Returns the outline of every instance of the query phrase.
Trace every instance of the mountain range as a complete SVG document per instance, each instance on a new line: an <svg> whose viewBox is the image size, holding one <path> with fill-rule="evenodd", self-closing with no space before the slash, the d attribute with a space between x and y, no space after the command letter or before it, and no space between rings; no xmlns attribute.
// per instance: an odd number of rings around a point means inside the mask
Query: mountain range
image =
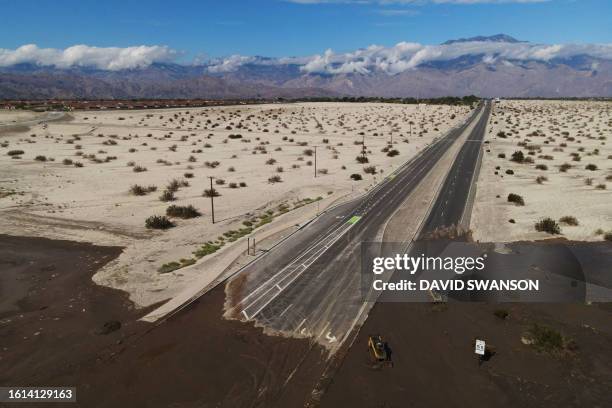
<svg viewBox="0 0 612 408"><path fill-rule="evenodd" d="M507 35L501 34L488 37L483 36L447 41L437 46L403 42L391 47L373 46L340 55L328 50L323 54L306 57L273 58L236 55L195 64L182 64L162 58L136 62L129 66L122 66L112 59L104 64L84 58L66 61L61 51L49 52L30 45L27 50L0 50L0 99L72 99L195 98L223 99L228 98L299 98L325 96L429 97L474 95L488 97L612 97L612 45L545 45L519 41ZM48 55L58 55L54 61Z"/></svg>

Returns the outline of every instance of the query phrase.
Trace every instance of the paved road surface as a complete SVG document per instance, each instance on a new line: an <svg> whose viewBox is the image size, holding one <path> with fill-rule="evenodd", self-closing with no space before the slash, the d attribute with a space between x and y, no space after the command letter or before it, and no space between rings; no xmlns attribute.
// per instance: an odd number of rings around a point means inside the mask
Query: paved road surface
<svg viewBox="0 0 612 408"><path fill-rule="evenodd" d="M387 221L420 181L434 166L440 158L478 115L482 106L461 126L456 128L424 150L415 158L387 178L364 197L336 208L324 214L308 227L300 231L259 261L253 264L232 279L231 285L235 287L232 313L244 320L256 320L270 329L313 338L332 350L340 345L369 304L363 302L360 295L360 242L379 241ZM470 139L480 136L473 134Z"/></svg>

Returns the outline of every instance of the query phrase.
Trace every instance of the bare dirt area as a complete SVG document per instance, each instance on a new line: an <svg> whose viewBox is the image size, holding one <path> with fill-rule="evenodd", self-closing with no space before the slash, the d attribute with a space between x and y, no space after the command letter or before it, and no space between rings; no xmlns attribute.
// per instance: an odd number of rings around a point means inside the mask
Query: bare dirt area
<svg viewBox="0 0 612 408"><path fill-rule="evenodd" d="M96 285L90 280L95 271L119 255L121 247L101 247L75 242L0 235L0 335L2 342L0 353L0 383L20 385L25 381L36 384L41 377L52 378L55 372L69 368L72 364L76 355L85 356L123 339L134 321L143 311L137 312L125 293Z"/></svg>
<svg viewBox="0 0 612 408"><path fill-rule="evenodd" d="M505 100L496 103L490 120L471 222L474 238L481 241L500 242L542 239L563 236L570 240L599 241L612 238L612 148L609 142L612 126L612 103L591 101L530 101ZM546 224L535 225L548 218Z"/></svg>
<svg viewBox="0 0 612 408"><path fill-rule="evenodd" d="M140 307L179 296L191 287L206 286L245 252L247 234L263 240L279 232L275 225L284 224L283 230L301 224L329 206L363 193L446 131L461 122L469 111L468 107L366 103L297 103L181 109L71 112L70 119L32 125L29 130L0 135L0 165L3 169L0 185L0 213L5 233L71 240L126 247L122 254L99 271L94 278L97 283L128 292L132 301ZM215 196L215 224L211 221L210 194ZM168 217L164 220L144 221L153 216ZM357 160L367 150L367 163ZM209 176L214 178L211 190Z"/></svg>
<svg viewBox="0 0 612 408"><path fill-rule="evenodd" d="M142 406L155 407L181 407L226 406L236 407L299 406L308 397L325 361L325 352L307 341L267 336L251 325L222 319L223 284L179 314L158 326L136 320L146 309L135 309L125 293L93 284L91 277L95 270L119 254L120 248L35 238L13 237L2 235L0 239L0 256L2 267L0 290L2 294L0 329L2 348L0 352L0 382L4 385L71 385L77 387L77 406L88 407Z"/></svg>
<svg viewBox="0 0 612 408"><path fill-rule="evenodd" d="M375 305L352 347L322 398L321 407L351 406L356 407L560 407L609 406L612 402L609 384L612 377L612 333L608 324L612 311L608 305L550 304L515 304L497 305L478 303L420 304L394 303L380 303ZM389 345L394 367L376 367L372 364L367 345L367 339L370 334L381 334ZM527 344L528 334L536 324L561 335L563 346L554 349L538 350L534 344ZM488 360L480 363L474 353L474 338L485 339L495 352Z"/></svg>

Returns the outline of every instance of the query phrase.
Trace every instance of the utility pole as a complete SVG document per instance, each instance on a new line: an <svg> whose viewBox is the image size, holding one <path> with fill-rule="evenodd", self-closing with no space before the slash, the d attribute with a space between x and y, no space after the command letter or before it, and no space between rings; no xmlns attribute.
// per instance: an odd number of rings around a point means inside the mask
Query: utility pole
<svg viewBox="0 0 612 408"><path fill-rule="evenodd" d="M317 175L317 147L315 144L314 149L314 176L316 179Z"/></svg>
<svg viewBox="0 0 612 408"><path fill-rule="evenodd" d="M362 157L365 158L366 156L365 139L365 132L362 136Z"/></svg>
<svg viewBox="0 0 612 408"><path fill-rule="evenodd" d="M214 210L214 199L215 191L213 187L213 178L215 177L209 176L210 180L210 188L211 208L212 221L213 225L215 223Z"/></svg>

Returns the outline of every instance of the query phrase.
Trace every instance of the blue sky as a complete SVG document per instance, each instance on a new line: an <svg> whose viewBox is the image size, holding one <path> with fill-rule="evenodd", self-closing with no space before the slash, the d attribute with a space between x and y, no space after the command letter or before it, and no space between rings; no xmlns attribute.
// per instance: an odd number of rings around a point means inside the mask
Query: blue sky
<svg viewBox="0 0 612 408"><path fill-rule="evenodd" d="M34 43L40 47L63 48L76 44L99 46L165 45L185 53L183 59L191 59L199 55L213 57L235 54L274 56L293 56L320 53L329 48L337 52L344 52L374 44L390 46L402 41L433 44L460 37L505 33L520 39L543 43L612 43L612 1L598 0L551 0L547 1L507 0L295 0L143 1L130 0L114 1L62 0L57 2L0 0L2 15L0 27L0 48L14 49L24 44Z"/></svg>

